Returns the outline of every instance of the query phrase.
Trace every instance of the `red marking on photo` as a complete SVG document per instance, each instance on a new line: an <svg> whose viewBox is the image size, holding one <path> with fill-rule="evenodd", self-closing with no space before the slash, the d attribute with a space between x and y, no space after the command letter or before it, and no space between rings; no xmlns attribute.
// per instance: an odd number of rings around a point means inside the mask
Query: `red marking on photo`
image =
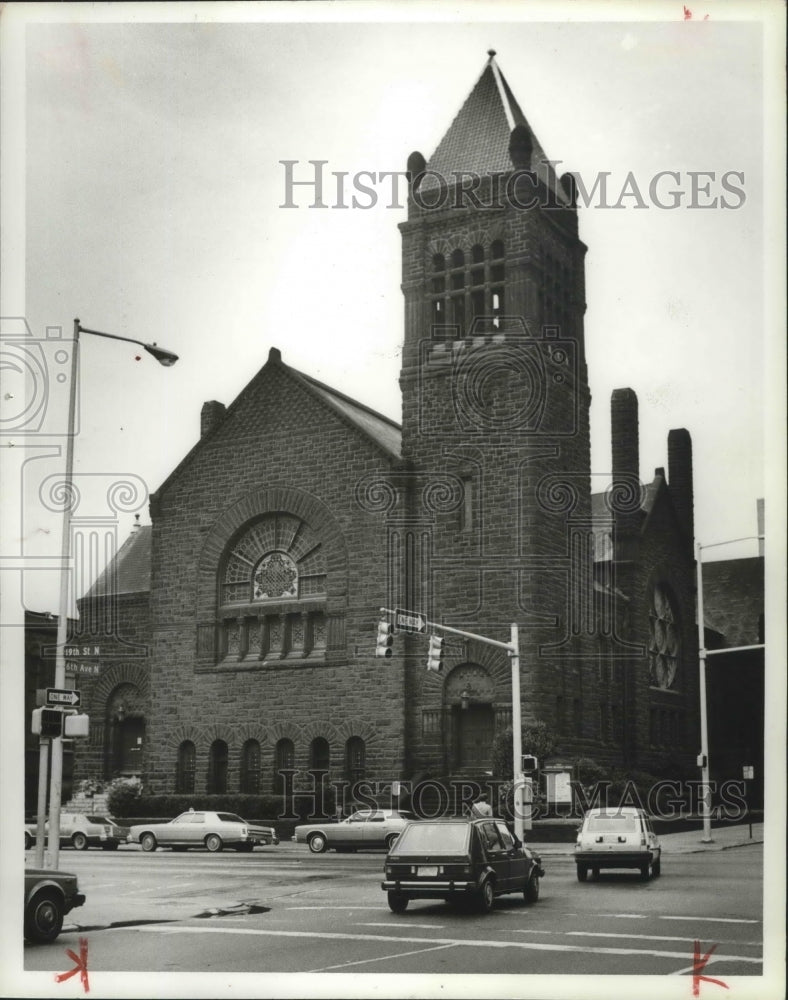
<svg viewBox="0 0 788 1000"><path fill-rule="evenodd" d="M695 939L694 946L692 996L697 997L700 993L700 982L702 981L720 986L727 989L729 988L724 981L706 976L702 974L711 956L718 946L714 944L705 955L701 956L700 951L700 942Z"/></svg>
<svg viewBox="0 0 788 1000"><path fill-rule="evenodd" d="M80 951L78 956L75 952L70 949L65 949L66 955L75 963L73 968L66 972L55 976L55 981L59 983L67 980L79 973L85 994L89 992L88 966L88 939L79 937L79 944Z"/></svg>

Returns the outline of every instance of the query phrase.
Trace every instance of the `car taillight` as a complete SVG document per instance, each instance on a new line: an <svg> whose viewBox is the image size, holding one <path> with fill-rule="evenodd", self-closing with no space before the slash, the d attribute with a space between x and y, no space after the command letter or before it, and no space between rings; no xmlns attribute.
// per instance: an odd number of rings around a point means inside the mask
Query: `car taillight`
<svg viewBox="0 0 788 1000"><path fill-rule="evenodd" d="M640 842L641 846L646 846L647 840L646 842L646 838L644 834L641 834L641 838Z"/></svg>
<svg viewBox="0 0 788 1000"><path fill-rule="evenodd" d="M248 828L244 826L244 827L241 828L241 835L243 836L247 836L248 832Z"/></svg>

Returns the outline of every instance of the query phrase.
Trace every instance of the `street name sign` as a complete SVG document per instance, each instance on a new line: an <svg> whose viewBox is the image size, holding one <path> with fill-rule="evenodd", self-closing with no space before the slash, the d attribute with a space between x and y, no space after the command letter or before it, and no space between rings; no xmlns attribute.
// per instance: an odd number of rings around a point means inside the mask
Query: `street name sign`
<svg viewBox="0 0 788 1000"><path fill-rule="evenodd" d="M72 689L46 688L46 706L51 707L56 707L65 706L71 708L75 708L79 706L81 702L81 692Z"/></svg>
<svg viewBox="0 0 788 1000"><path fill-rule="evenodd" d="M427 620L421 613L399 609L395 609L395 615L394 626L396 630L418 633L422 633L426 632Z"/></svg>

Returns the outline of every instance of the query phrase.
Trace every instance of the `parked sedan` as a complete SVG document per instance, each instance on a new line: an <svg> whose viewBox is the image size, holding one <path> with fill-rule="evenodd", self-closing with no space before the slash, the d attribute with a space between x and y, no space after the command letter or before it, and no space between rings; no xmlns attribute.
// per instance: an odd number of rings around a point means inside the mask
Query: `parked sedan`
<svg viewBox="0 0 788 1000"><path fill-rule="evenodd" d="M452 903L471 902L483 913L491 912L496 897L506 893L522 893L526 903L537 902L540 890L540 879L544 874L540 858L515 838L502 820L491 818L474 819L453 818L424 821L407 825L386 858L382 887L387 893L388 905L393 912L402 914L413 899L442 899Z"/></svg>
<svg viewBox="0 0 788 1000"><path fill-rule="evenodd" d="M28 940L38 943L49 943L56 939L62 927L64 916L74 908L83 905L86 896L78 891L77 875L40 869L25 869L24 935Z"/></svg>
<svg viewBox="0 0 788 1000"><path fill-rule="evenodd" d="M72 846L78 850L87 850L89 846L100 847L106 850L115 850L122 843L126 842L129 828L119 825L112 817L75 813L62 812L60 816L60 846ZM25 824L25 850L30 849L37 840L37 824ZM49 835L49 821L45 825L45 836Z"/></svg>
<svg viewBox="0 0 788 1000"><path fill-rule="evenodd" d="M129 843L140 843L143 851L153 851L160 846L182 851L192 847L204 847L211 852L217 852L228 846L240 851L252 851L256 844L265 845L278 844L279 840L274 829L270 827L253 825L235 814L224 812L201 811L189 810L170 821L133 825L129 832Z"/></svg>
<svg viewBox="0 0 788 1000"><path fill-rule="evenodd" d="M365 848L378 848L389 849L407 824L416 819L413 813L404 811L375 809L363 809L355 812L339 823L315 823L296 826L293 839L297 842L307 843L312 852L321 853L330 848L340 851L349 851Z"/></svg>

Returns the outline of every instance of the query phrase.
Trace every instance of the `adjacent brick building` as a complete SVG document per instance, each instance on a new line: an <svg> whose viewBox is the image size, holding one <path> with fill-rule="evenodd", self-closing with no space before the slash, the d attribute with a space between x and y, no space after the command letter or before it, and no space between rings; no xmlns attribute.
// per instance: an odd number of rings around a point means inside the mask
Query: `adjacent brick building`
<svg viewBox="0 0 788 1000"><path fill-rule="evenodd" d="M470 640L446 641L442 672L426 672L426 638L397 634L390 660L373 656L380 607L414 609L443 624L506 641L512 622L519 626L523 720L546 722L557 735L560 754L666 773L693 765L699 746L690 436L684 429L669 432L667 476L661 467L647 486L640 484L636 397L626 388L613 394L611 473L592 490L589 435L590 391L584 344L584 257L571 174L557 178L492 56L431 160L410 155L408 219L402 225L405 322L401 377L403 426L285 364L278 348L230 406L208 401L201 414L202 438L150 499L151 528L139 528L80 606L85 645L103 629L98 677L80 677L84 703L98 724L76 760L76 777L139 773L153 791L271 791L282 769L326 768L334 778L400 779L426 774L479 776L490 771L493 736L511 723L511 668L506 652ZM456 171L472 171L481 179L472 192Z"/></svg>

